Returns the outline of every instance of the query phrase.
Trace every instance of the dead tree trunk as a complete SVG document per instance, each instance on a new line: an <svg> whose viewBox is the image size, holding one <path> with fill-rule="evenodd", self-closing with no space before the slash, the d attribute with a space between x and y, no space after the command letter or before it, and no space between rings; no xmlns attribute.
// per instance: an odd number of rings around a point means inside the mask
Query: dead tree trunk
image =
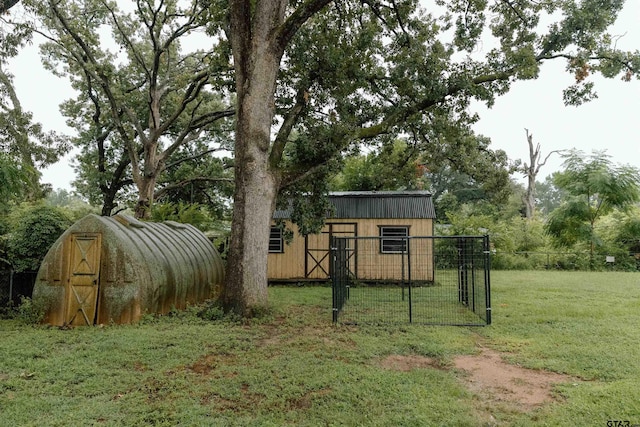
<svg viewBox="0 0 640 427"><path fill-rule="evenodd" d="M525 128L526 135L529 148L530 161L529 165L525 162L523 166L522 171L527 180L527 186L523 201L525 205L526 213L526 218L530 220L534 218L535 212L536 179L541 167L545 165L550 156L554 153L558 153L560 150L551 151L541 162L540 144L538 143L534 150L533 135Z"/></svg>

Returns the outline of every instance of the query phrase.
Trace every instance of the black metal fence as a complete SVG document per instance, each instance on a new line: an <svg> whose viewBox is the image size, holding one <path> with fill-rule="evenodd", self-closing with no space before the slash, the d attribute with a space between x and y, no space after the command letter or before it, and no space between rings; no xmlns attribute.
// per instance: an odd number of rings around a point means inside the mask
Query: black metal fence
<svg viewBox="0 0 640 427"><path fill-rule="evenodd" d="M487 325L491 323L490 284L490 256L488 236L431 236L427 237L337 237L332 239L331 273L333 293L333 321L343 323L396 323L403 322L439 325Z"/></svg>
<svg viewBox="0 0 640 427"><path fill-rule="evenodd" d="M22 297L31 297L37 274L37 271L16 272L12 270L0 270L0 307L16 306L20 304Z"/></svg>

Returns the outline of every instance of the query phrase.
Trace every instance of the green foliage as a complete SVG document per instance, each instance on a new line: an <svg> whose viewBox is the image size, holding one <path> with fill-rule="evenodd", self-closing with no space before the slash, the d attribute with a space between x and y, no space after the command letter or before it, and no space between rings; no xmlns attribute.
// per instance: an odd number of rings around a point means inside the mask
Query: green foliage
<svg viewBox="0 0 640 427"><path fill-rule="evenodd" d="M577 150L573 150L565 155L564 171L554 175L554 184L560 189L566 192L567 196L562 204L549 215L545 229L553 239L554 244L559 247L569 247L581 242L587 244L590 249L591 263L596 267L594 256L596 249L603 246L602 236L597 233L596 222L606 215L616 210L626 210L640 200L640 171L634 167L613 165L604 152L596 152L589 156Z"/></svg>
<svg viewBox="0 0 640 427"><path fill-rule="evenodd" d="M0 13L0 180L3 184L0 188L0 206L17 199L34 201L42 198L47 189L39 183L40 173L36 170L52 164L68 151L67 138L56 133L44 130L41 124L34 122L32 113L24 110L13 84L13 75L6 71L8 59L17 55L23 46L30 42L32 29L27 23L9 23Z"/></svg>
<svg viewBox="0 0 640 427"><path fill-rule="evenodd" d="M224 219L230 217L230 208L233 191L233 159L216 157L220 155L214 150L210 150L210 143L200 143L183 147L171 156L171 160L160 178L158 187L154 196L157 202L164 203L186 203L206 206L211 216L216 219Z"/></svg>
<svg viewBox="0 0 640 427"><path fill-rule="evenodd" d="M15 163L8 155L1 151L0 152L0 182L3 182L0 186L0 214L6 214L5 210L8 208L10 202L19 200L25 188L25 183L28 174Z"/></svg>
<svg viewBox="0 0 640 427"><path fill-rule="evenodd" d="M208 321L219 321L225 318L226 314L220 304L214 303L209 303L204 306L197 314L201 319Z"/></svg>
<svg viewBox="0 0 640 427"><path fill-rule="evenodd" d="M196 204L189 204L180 202L178 203L162 203L154 204L151 214L151 220L159 222L169 220L177 222L190 224L203 231L208 229L212 220L208 213L207 209L203 206Z"/></svg>
<svg viewBox="0 0 640 427"><path fill-rule="evenodd" d="M398 139L389 144L385 144L379 149L366 154L361 154L348 157L344 160L344 165L341 172L334 177L331 183L331 189L338 191L372 191L418 189L423 188L423 167L420 163L420 152L418 147L409 145L405 140Z"/></svg>
<svg viewBox="0 0 640 427"><path fill-rule="evenodd" d="M556 187L554 183L554 176L557 172L547 176L543 182L536 182L536 197L537 201L536 206L545 217L558 207L560 206L565 195L565 191Z"/></svg>
<svg viewBox="0 0 640 427"><path fill-rule="evenodd" d="M225 90L228 84L228 53L225 39L208 37L204 32L210 10L198 1L142 2L133 7L115 2L87 1L69 1L62 5L54 1L46 2L23 0L24 7L38 19L38 29L46 41L41 45L42 59L45 67L56 75L68 78L78 95L62 103L61 110L69 126L76 131L72 142L80 151L76 164L77 179L75 183L78 191L92 203L102 205L102 215L109 215L128 201L137 199L136 215L147 218L157 184L165 169L187 159L174 157L182 146L200 147L196 157L205 156L225 145L226 138L218 134L229 132L218 124L235 112L227 106L232 102ZM210 179L206 174L189 178ZM188 44L199 48L186 49Z"/></svg>
<svg viewBox="0 0 640 427"><path fill-rule="evenodd" d="M15 314L15 318L21 323L27 325L35 325L41 323L44 318L45 310L42 304L35 302L30 298L23 296L16 310Z"/></svg>
<svg viewBox="0 0 640 427"><path fill-rule="evenodd" d="M38 269L42 260L52 245L57 239L71 224L71 220L61 209L44 205L25 205L11 213L11 230L7 239L7 257L14 270L19 272Z"/></svg>

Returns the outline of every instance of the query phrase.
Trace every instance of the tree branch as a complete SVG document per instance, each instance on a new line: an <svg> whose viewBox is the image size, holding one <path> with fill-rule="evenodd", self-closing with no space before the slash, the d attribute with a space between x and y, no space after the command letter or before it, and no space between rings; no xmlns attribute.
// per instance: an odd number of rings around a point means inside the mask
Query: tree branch
<svg viewBox="0 0 640 427"><path fill-rule="evenodd" d="M209 183L220 182L224 182L233 183L235 179L231 178L222 178L200 177L194 177L177 182L166 186L158 190L154 194L154 199L159 199L164 196L170 191L182 188L191 183L198 182L205 182Z"/></svg>
<svg viewBox="0 0 640 427"><path fill-rule="evenodd" d="M290 134L298 120L303 113L308 101L308 90L310 83L299 88L296 97L296 102L292 108L287 113L280 128L272 146L269 158L269 163L272 168L276 168L282 159L283 153Z"/></svg>
<svg viewBox="0 0 640 427"><path fill-rule="evenodd" d="M276 37L280 50L283 51L298 31L309 19L320 11L326 6L335 0L307 0L301 5L290 15L279 29Z"/></svg>

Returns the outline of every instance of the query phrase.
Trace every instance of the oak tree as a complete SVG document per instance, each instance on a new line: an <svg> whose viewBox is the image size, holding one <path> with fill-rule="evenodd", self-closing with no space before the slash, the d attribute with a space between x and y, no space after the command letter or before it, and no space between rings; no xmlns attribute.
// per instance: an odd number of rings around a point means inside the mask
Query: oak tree
<svg viewBox="0 0 640 427"><path fill-rule="evenodd" d="M220 63L216 49L225 50L224 45L213 47L211 39L206 39L206 49L185 47L191 35L204 32L208 13L199 1L136 1L126 5L106 0L60 2L52 0L43 2L25 1L25 7L34 12L39 23L36 31L47 41L41 45L45 66L54 73L69 78L78 96L65 102L63 112L77 132L74 142L81 150L84 158L94 158L91 163L96 171L89 183L96 183L105 199L103 213L107 214L115 207L116 193L133 181L137 192L136 217L147 218L158 180L172 156L180 147L213 139L218 122L235 114L224 94L224 85L220 83L220 76L230 72L227 61Z"/></svg>
<svg viewBox="0 0 640 427"><path fill-rule="evenodd" d="M577 104L593 95L589 74L632 78L640 62L637 55L617 51L607 31L625 2L593 0L553 2L479 1L441 1L422 3L411 0L344 0L232 0L212 3L229 22L219 25L231 42L236 82L235 187L232 235L223 301L227 309L247 315L266 304L268 229L279 191L311 176L339 153L355 143L390 140L404 133L436 143L442 127L455 124L464 130L476 119L466 111L471 98L489 102L507 91L516 79L536 79L543 61L565 59L568 71L576 74L576 84L565 91L565 102ZM487 31L496 45L479 58L477 52ZM550 18L552 24L542 29L541 15Z"/></svg>

